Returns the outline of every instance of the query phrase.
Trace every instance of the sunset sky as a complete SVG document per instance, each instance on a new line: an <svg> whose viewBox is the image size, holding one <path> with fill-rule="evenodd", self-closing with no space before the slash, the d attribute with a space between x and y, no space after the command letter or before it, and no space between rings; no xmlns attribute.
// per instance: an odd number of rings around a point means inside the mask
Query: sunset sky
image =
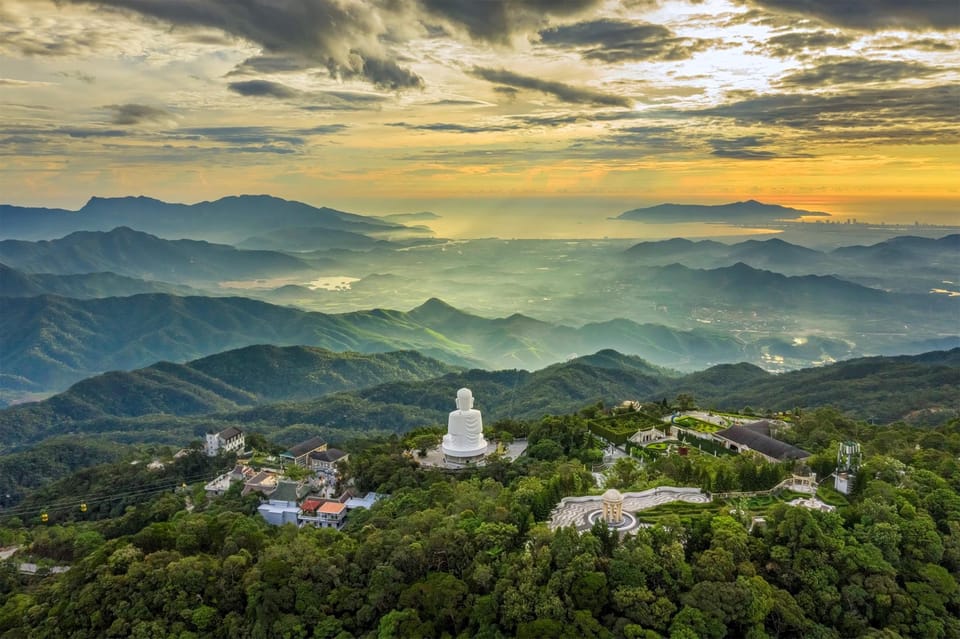
<svg viewBox="0 0 960 639"><path fill-rule="evenodd" d="M192 202L240 193L265 193L362 213L379 214L426 210L480 229L494 216L509 214L543 223L544 212L572 222L585 210L600 218L660 202L721 203L748 198L874 220L957 222L960 191L959 4L950 0L709 0L702 2L625 0L102 0L95 2L0 0L0 202L78 208L91 196L147 195L171 201Z"/></svg>

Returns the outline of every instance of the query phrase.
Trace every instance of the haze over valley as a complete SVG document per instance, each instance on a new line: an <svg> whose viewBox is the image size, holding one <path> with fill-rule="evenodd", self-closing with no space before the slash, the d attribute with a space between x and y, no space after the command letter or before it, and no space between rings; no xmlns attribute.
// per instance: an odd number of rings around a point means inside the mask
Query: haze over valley
<svg viewBox="0 0 960 639"><path fill-rule="evenodd" d="M106 370L139 368L160 360L179 362L251 344L304 345L369 352L412 349L453 364L493 368L538 368L610 347L679 370L692 371L720 363L746 361L776 372L866 355L913 353L958 346L959 287L951 280L960 269L959 234L929 237L898 236L871 244L818 250L772 238L737 241L513 240L505 239L443 240L418 227L263 197L241 197L189 207L140 198L98 200L76 213L7 208L0 212L5 236L35 238L0 240L0 292L5 295L3 393L8 400L39 397ZM752 202L742 205L746 217L782 215L781 209ZM296 238L300 243L285 251L276 247ZM736 204L723 214L735 219ZM685 221L682 206L673 209Z"/></svg>

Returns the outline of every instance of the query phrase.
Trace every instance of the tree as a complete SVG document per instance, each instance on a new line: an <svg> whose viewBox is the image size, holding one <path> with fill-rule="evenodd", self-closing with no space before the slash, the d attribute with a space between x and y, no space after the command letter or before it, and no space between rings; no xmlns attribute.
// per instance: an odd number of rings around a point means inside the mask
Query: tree
<svg viewBox="0 0 960 639"><path fill-rule="evenodd" d="M694 409L696 406L695 400L693 395L688 393L681 393L676 396L675 403L679 411L688 411Z"/></svg>

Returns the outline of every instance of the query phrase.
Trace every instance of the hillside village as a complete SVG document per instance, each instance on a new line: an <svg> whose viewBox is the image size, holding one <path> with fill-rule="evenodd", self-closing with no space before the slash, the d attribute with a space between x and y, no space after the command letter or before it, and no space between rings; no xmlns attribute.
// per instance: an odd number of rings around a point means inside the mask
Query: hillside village
<svg viewBox="0 0 960 639"><path fill-rule="evenodd" d="M721 495L725 497L773 494L788 490L799 495L789 504L828 512L835 508L815 497L819 483L815 474L803 463L811 454L775 436L791 427L791 414L761 419L749 415L699 410L665 410L663 405L627 400L612 408L591 407L584 411L590 418L586 423L591 435L607 446L601 463L594 465L595 483L603 489L609 471L616 459L633 459L642 466L663 456L726 455L749 455L771 464L793 464L792 474L771 489ZM273 456L246 449L243 430L233 426L206 435L202 452L209 457L225 454L237 455L237 465L204 485L205 494L212 499L222 496L236 484L241 484L240 495L258 494L262 500L256 512L269 524L277 526L286 524L341 529L345 524L350 512L358 508L368 509L383 496L372 492L360 496L340 472L340 465L349 460L349 453L329 446L324 439L315 435ZM601 501L599 497L566 498L557 506L552 519L553 525L569 524L585 530L615 502L620 513L626 496L627 511L637 511L678 500L694 503L708 503L714 497L697 489L657 489L655 494L628 493L625 497L610 488ZM501 432L487 450L509 463L525 452L527 441L515 442L508 432ZM435 436L422 434L415 439L421 452L407 451L410 458L427 467L445 467L439 446L427 451ZM447 471L459 471L486 462L479 456L471 464L446 464ZM849 477L835 477L835 486L842 494L849 494ZM762 517L756 517L753 525L764 522Z"/></svg>
<svg viewBox="0 0 960 639"><path fill-rule="evenodd" d="M242 484L241 496L257 493L263 500L257 511L270 525L294 524L300 526L328 527L339 529L343 526L350 511L357 508L370 508L380 496L371 492L359 498L350 487L341 486L340 465L350 459L347 452L330 447L322 437L313 436L275 456L261 456L254 465L255 451L244 451L245 439L242 429L230 427L219 432L207 433L203 453L211 458L224 453L235 453L239 459L236 466L207 483L204 487L208 499L223 496L234 484Z"/></svg>

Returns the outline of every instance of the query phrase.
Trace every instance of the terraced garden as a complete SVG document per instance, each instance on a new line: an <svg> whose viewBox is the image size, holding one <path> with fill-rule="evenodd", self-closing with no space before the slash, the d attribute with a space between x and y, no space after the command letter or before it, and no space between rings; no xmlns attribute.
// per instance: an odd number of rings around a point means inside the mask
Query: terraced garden
<svg viewBox="0 0 960 639"><path fill-rule="evenodd" d="M708 434L712 434L723 430L727 427L714 424L689 416L684 416L674 420L675 424L681 427Z"/></svg>

